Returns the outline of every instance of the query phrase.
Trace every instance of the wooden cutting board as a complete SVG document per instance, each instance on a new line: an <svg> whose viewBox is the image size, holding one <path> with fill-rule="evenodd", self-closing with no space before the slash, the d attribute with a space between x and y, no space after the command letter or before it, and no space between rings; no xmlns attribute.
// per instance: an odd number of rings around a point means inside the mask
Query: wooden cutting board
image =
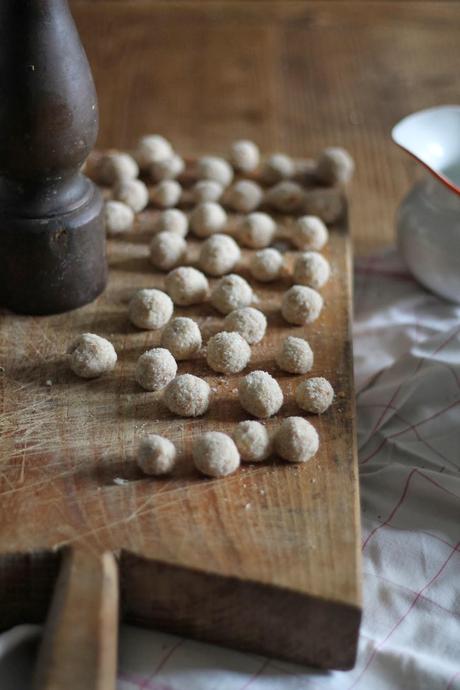
<svg viewBox="0 0 460 690"><path fill-rule="evenodd" d="M294 389L300 378L279 371L273 357L282 339L289 334L306 336L316 357L311 375L326 375L337 393L333 406L322 417L309 416L321 439L320 453L306 465L292 465L275 460L259 465L245 465L234 475L217 481L204 478L194 470L189 453L193 438L209 429L231 433L236 423L248 417L236 399L239 375L223 376L210 372L203 355L179 364L179 373L190 372L208 379L213 393L211 408L202 419L176 419L161 403L161 394L142 391L133 378L138 355L159 343L160 332L139 331L127 320L127 302L138 287L163 287L164 276L153 271L148 259L149 231L156 211L143 213L134 232L109 241L110 280L106 293L94 303L67 314L35 318L3 313L1 317L1 413L0 600L3 627L44 618L59 567L61 547L71 547L80 559L87 553L86 575L95 572L99 605L106 606L100 595L102 553L115 551L120 567L123 619L263 654L327 668L349 668L354 664L360 616L358 493L350 326L351 314L351 254L345 209L340 221L333 226L325 254L332 264L332 279L322 291L326 305L318 321L305 328L291 327L279 316L280 297L290 284L288 276L273 284L252 283L270 325L264 340L254 347L249 370L265 369L278 378L286 399L278 417L266 423L273 430L280 418L301 413L294 402ZM111 374L92 381L77 379L69 369L65 352L75 335L90 331L111 339L119 355L117 367ZM148 431L163 434L176 443L180 453L179 469L168 479L143 477L133 461L137 440ZM222 318L207 304L198 307L176 308L175 315L191 315L198 320L206 339L221 328ZM92 616L97 607L90 595L81 592L72 606ZM63 561L60 586L69 576L68 558ZM250 250L245 250L240 273L246 276ZM196 259L199 243L190 241L190 260ZM71 626L68 613L59 624L68 631Z"/></svg>

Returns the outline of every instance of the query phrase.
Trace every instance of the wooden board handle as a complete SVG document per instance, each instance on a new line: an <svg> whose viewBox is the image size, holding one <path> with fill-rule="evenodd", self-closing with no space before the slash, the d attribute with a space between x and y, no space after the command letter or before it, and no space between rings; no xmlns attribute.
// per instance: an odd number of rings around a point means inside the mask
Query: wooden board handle
<svg viewBox="0 0 460 690"><path fill-rule="evenodd" d="M33 690L115 690L118 628L118 570L114 556L107 552L99 556L80 550L69 550L64 555L52 602L45 625L44 636L39 652Z"/></svg>

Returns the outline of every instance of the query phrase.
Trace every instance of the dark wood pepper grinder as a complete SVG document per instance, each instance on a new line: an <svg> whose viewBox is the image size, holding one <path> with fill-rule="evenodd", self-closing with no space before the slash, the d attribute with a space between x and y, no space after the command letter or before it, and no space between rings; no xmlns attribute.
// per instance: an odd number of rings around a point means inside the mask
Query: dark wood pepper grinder
<svg viewBox="0 0 460 690"><path fill-rule="evenodd" d="M91 72L66 0L0 0L0 306L25 314L47 314L65 311L82 305L92 300L104 289L107 273L101 196L98 189L79 171L95 142L98 128L98 112L96 94Z"/></svg>

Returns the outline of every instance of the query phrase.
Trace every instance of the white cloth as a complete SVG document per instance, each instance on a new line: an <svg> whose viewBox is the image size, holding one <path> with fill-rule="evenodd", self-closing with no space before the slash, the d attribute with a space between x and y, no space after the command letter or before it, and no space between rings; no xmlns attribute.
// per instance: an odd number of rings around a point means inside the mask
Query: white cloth
<svg viewBox="0 0 460 690"><path fill-rule="evenodd" d="M155 632L122 626L118 690L353 690L460 690L460 307L442 301L418 287L394 253L357 262L355 269L355 367L356 373L363 543L364 610L357 663L353 671L326 673ZM0 658L3 646L15 647L16 653L4 653L0 668L0 689L27 690L26 681L7 682L7 665L18 673L20 653L16 641L23 631L15 630L0 638ZM24 637L36 634L35 628L25 628Z"/></svg>

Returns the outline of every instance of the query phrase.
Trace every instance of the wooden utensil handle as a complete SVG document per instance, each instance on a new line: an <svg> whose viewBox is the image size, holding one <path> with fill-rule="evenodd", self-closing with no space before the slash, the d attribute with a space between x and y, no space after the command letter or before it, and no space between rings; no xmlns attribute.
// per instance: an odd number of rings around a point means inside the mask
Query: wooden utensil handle
<svg viewBox="0 0 460 690"><path fill-rule="evenodd" d="M45 627L43 640L39 652L35 678L34 690L114 690L116 679L118 612L118 568L113 554L106 552L99 556L80 550L69 550L64 554L60 572Z"/></svg>

